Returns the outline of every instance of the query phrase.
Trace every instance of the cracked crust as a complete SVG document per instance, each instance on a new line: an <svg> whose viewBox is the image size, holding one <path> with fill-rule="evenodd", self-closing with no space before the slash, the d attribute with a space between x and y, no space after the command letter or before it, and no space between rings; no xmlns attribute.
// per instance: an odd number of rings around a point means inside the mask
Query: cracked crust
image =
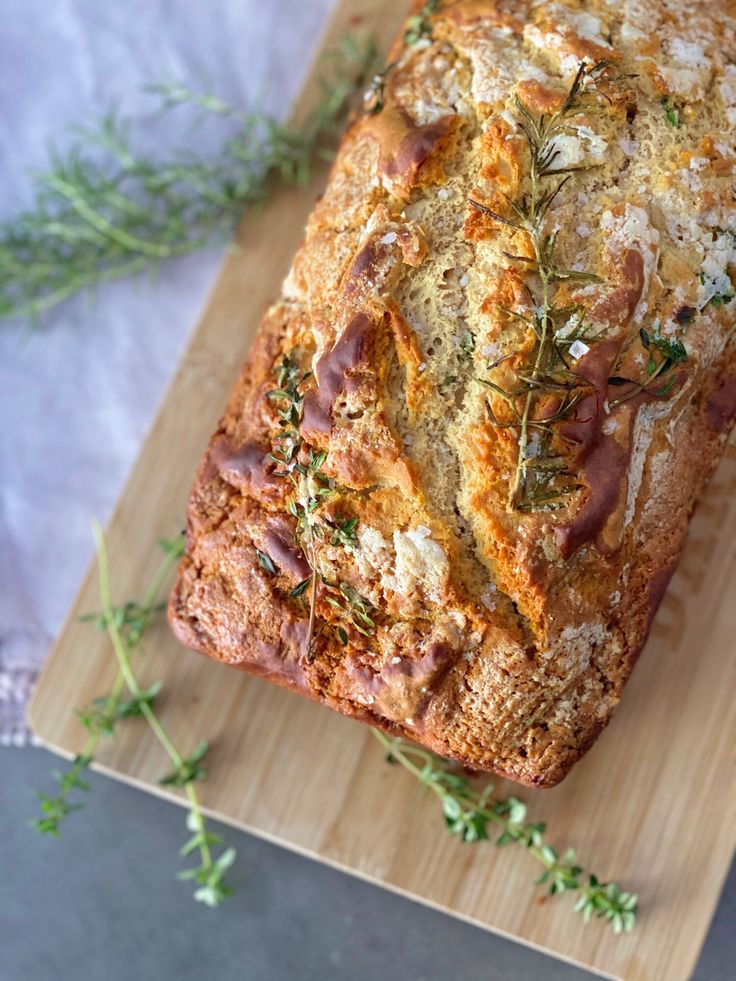
<svg viewBox="0 0 736 981"><path fill-rule="evenodd" d="M195 481L188 513L188 548L170 604L171 625L184 644L473 766L539 787L555 785L598 737L619 700L681 551L693 506L723 452L736 409L732 290L736 100L736 29L725 2L461 2L440 3L429 40L393 50L383 111L356 122L345 136L325 194L315 208L280 301L270 310ZM579 486L560 509L521 513L507 507L516 438L489 420L487 390L477 382L494 360L513 351L512 366L528 355L534 341L500 309L522 309L528 301L525 270L508 261L509 231L467 203L471 197L497 209L528 187L528 152L517 125L517 95L536 113L555 110L582 60L604 58L635 77L603 84L606 109L577 116L560 153L592 168L572 176L549 212L563 264L596 272L600 282L558 285L556 302L581 304L599 338L576 361L589 392L562 433ZM292 489L268 455L279 425L273 400L275 366L291 350L315 379L303 403L302 436L314 449L328 451L324 469L339 488L324 506L328 514L358 518L355 546L320 545L320 570L330 582L346 582L371 604L376 627L365 636L347 624L345 645L338 636L340 614L320 597L314 658L306 659L309 604L289 592L311 572L286 506ZM689 356L666 397L638 396L613 407L610 374L639 377L646 361L640 328L683 339ZM666 118L676 105L679 129Z"/></svg>

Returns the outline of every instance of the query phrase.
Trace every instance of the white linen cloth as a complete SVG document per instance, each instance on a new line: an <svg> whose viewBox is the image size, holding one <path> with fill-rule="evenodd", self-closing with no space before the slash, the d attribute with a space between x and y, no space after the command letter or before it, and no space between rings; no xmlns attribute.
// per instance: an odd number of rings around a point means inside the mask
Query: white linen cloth
<svg viewBox="0 0 736 981"><path fill-rule="evenodd" d="M0 320L0 585L0 745L21 745L27 737L24 708L34 680L92 555L91 520L106 521L178 361L221 257L218 249L163 265L155 282L143 277L103 287L93 297L73 299L51 314L44 329L24 333L23 325ZM161 152L193 140L199 149L217 145L219 130L186 125L196 116L183 107L164 117L152 112L155 101L141 90L150 83L178 81L211 92L239 107L265 106L282 116L297 92L334 0L87 0L0 0L0 88L3 104L0 120L0 221L13 216L32 200L28 170L45 168L49 141L62 148L70 143L69 126L95 121L116 103L122 114L141 120L137 136L144 147Z"/></svg>

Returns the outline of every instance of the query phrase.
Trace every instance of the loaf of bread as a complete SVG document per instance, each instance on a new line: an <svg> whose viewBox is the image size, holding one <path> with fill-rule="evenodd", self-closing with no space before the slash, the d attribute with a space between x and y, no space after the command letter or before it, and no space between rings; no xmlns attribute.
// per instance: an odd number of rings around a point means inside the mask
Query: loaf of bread
<svg viewBox="0 0 736 981"><path fill-rule="evenodd" d="M682 548L693 507L724 449L736 408L734 265L736 257L736 23L732 0L444 0L415 5L387 62L346 136L278 302L270 309L194 484L188 515L188 548L169 607L172 626L184 644L469 765L540 788L556 784L597 738L618 703Z"/></svg>

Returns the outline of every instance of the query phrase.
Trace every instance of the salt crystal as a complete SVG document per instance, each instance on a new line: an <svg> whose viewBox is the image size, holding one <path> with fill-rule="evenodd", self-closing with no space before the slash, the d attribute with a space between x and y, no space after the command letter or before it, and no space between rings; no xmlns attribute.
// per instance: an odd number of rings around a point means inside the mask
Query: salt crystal
<svg viewBox="0 0 736 981"><path fill-rule="evenodd" d="M578 359L587 354L590 349L588 345L579 340L575 340L571 345L569 349L569 353L574 359Z"/></svg>

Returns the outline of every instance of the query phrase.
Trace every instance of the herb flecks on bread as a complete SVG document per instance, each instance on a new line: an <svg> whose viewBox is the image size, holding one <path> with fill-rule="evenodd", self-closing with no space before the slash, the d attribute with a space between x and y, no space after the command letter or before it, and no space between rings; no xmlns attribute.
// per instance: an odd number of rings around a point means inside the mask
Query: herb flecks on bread
<svg viewBox="0 0 736 981"><path fill-rule="evenodd" d="M734 341L736 26L726 3L515 3L450 0L415 5L386 66L367 94L365 113L350 127L278 302L269 312L202 466L190 502L187 553L170 609L173 627L186 644L465 763L541 787L557 783L593 742L614 711L681 551L693 505L723 451L736 408Z"/></svg>

